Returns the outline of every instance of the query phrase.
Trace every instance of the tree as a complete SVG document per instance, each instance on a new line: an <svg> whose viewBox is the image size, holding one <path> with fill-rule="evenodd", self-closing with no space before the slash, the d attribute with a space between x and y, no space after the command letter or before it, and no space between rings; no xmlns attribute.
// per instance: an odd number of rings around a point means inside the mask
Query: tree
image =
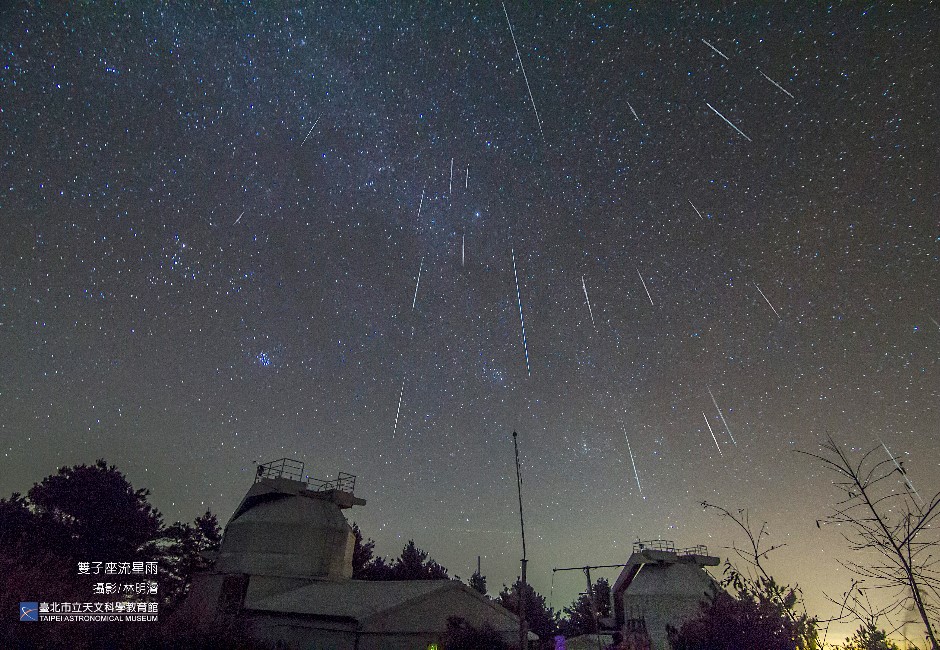
<svg viewBox="0 0 940 650"><path fill-rule="evenodd" d="M391 563L383 557L374 555L375 542L371 539L365 541L361 531L354 523L352 527L355 540L353 552L353 578L364 580L426 580L449 579L448 570L429 557L427 552L417 547L413 539L409 541L398 558Z"/></svg>
<svg viewBox="0 0 940 650"><path fill-rule="evenodd" d="M190 524L177 523L166 528L159 512L148 503L149 490L134 488L123 473L99 459L95 464L64 467L33 486L25 496L15 492L9 499L0 499L0 611L15 611L17 601L40 598L49 602L84 602L89 600L92 576L79 576L78 562L158 561L161 605L173 605L186 594L192 572L204 566L204 553L216 549L222 535L216 517L208 511ZM125 626L90 627L82 623L65 623L53 626L23 626L15 618L0 618L0 637L12 647L128 647ZM167 647L158 643L140 647Z"/></svg>
<svg viewBox="0 0 940 650"><path fill-rule="evenodd" d="M547 607L545 598L530 585L526 583L523 588L522 580L518 580L510 587L504 586L497 599L498 603L505 608L518 616L521 610L519 603L521 593L524 597L526 617L528 628L542 639L551 639L558 629L558 616L551 608Z"/></svg>
<svg viewBox="0 0 940 650"><path fill-rule="evenodd" d="M217 517L207 510L203 515L196 518L193 524L176 522L164 531L159 541L161 547L161 573L162 577L160 586L162 599L171 609L180 603L188 593L193 573L209 567L211 554L217 552L220 545L222 533Z"/></svg>
<svg viewBox="0 0 940 650"><path fill-rule="evenodd" d="M698 616L685 622L679 629L668 628L669 642L674 650L800 650L813 647L805 643L805 630L785 612L781 605L769 599L757 597L753 594L744 593L736 597L725 591L717 591L709 602L703 603Z"/></svg>
<svg viewBox="0 0 940 650"><path fill-rule="evenodd" d="M508 650L509 646L502 637L500 633L487 623L478 628L471 625L463 618L456 616L449 616L447 623L447 628L442 639L443 650Z"/></svg>
<svg viewBox="0 0 940 650"><path fill-rule="evenodd" d="M364 541L364 536L355 521L352 525L352 531L354 535L354 545L352 563L352 575L353 579L362 579L367 568L374 559L374 552L375 542L371 539Z"/></svg>
<svg viewBox="0 0 940 650"><path fill-rule="evenodd" d="M111 561L154 558L158 555L155 540L160 536L163 526L161 514L148 503L149 490L133 488L123 473L100 458L94 465L80 465L60 468L57 474L49 476L28 491L28 503L46 537L43 543L60 556L75 561L107 560Z"/></svg>
<svg viewBox="0 0 940 650"><path fill-rule="evenodd" d="M606 578L600 578L591 588L591 596L587 593L580 594L570 607L563 609L566 617L562 622L562 630L565 636L575 636L583 634L593 634L598 632L597 621L601 618L609 618L611 614L611 586ZM597 608L595 617L594 607Z"/></svg>
<svg viewBox="0 0 940 650"><path fill-rule="evenodd" d="M469 580L469 586L482 595L487 596L487 585L485 576L481 575L479 571L475 571L471 576Z"/></svg>
<svg viewBox="0 0 940 650"><path fill-rule="evenodd" d="M883 630L879 629L873 624L867 624L860 627L853 636L847 641L846 645L841 646L839 650L900 650L899 646L887 638L887 633Z"/></svg>
<svg viewBox="0 0 940 650"><path fill-rule="evenodd" d="M428 553L417 547L414 540L409 540L408 544L403 549L401 555L392 566L392 579L399 580L428 580L449 579L447 569L428 557Z"/></svg>
<svg viewBox="0 0 940 650"><path fill-rule="evenodd" d="M801 452L815 459L837 476L834 483L841 495L832 512L817 524L834 524L840 527L843 536L853 551L866 553L874 551L879 559L872 563L844 562L844 566L861 577L898 594L892 603L894 612L913 605L925 628L930 647L934 650L940 650L935 621L940 612L940 576L935 557L940 545L935 524L940 511L940 491L927 502L916 491L903 466L880 442L861 456L853 458L829 436L820 454ZM874 455L883 448L889 457L879 462Z"/></svg>
<svg viewBox="0 0 940 650"><path fill-rule="evenodd" d="M721 506L703 502L703 508L716 510L721 516L733 522L745 535L747 543L743 548L734 543L731 548L744 565L742 569L726 559L721 587L734 592L719 591L710 602L705 604L698 620L698 626L682 627L678 632L691 634L684 642L693 643L687 649L711 647L695 645L703 634L708 639L710 633L722 633L738 639L739 643L750 643L749 626L766 635L761 642L776 643L785 637L791 639L792 644L778 647L802 650L814 650L820 647L818 636L818 621L807 614L802 602L802 592L799 587L778 583L767 571L763 563L770 553L784 545L765 546L769 533L766 521L757 529L751 524L748 510L742 509L735 514ZM709 617L724 617L728 620L709 621ZM761 620L749 621L747 616L758 616ZM723 597L729 596L734 602L729 604ZM762 647L758 644L741 648Z"/></svg>

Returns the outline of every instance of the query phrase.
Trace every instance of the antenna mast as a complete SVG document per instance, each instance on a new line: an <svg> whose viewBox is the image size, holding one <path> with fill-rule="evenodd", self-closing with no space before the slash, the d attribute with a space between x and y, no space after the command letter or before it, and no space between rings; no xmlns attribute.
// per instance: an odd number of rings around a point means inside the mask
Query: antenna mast
<svg viewBox="0 0 940 650"><path fill-rule="evenodd" d="M520 650L527 648L528 630L526 614L527 579L526 574L527 565L525 535L521 490L522 484L517 431L512 431L515 453L515 460L516 470L522 545L521 576L519 591L519 646Z"/></svg>

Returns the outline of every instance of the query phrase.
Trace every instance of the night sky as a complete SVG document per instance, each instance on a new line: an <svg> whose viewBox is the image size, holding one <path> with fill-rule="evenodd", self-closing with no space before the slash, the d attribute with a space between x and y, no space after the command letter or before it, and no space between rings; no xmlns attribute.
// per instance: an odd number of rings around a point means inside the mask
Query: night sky
<svg viewBox="0 0 940 650"><path fill-rule="evenodd" d="M15 3L0 8L0 492L23 491L58 467L105 458L126 472L168 519L191 519L210 507L225 522L252 481L255 463L287 456L303 459L313 477L352 471L367 506L347 512L383 554L397 555L410 537L453 573L468 578L480 554L492 593L516 578L521 551L511 432L520 432L530 580L558 608L584 588L580 573L557 574L551 594L552 567L625 562L636 537L705 545L723 557L736 531L699 504L706 499L770 522L777 578L803 585L811 613L832 613L824 598L849 588L840 536L815 526L835 496L829 476L794 449L814 450L828 432L851 449L886 441L922 494L940 489L940 157L938 153L938 6L926 3L776 6L558 3L507 3L518 52L500 3L360 3L353 5L259 3Z"/></svg>

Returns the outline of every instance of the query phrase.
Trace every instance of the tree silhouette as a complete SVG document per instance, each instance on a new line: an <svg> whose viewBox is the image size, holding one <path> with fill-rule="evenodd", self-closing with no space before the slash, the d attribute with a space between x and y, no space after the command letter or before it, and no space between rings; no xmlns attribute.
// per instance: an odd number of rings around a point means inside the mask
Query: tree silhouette
<svg viewBox="0 0 940 650"><path fill-rule="evenodd" d="M485 622L479 629L471 625L463 618L456 616L449 616L447 623L447 628L442 639L443 650L508 650L509 646L505 641L500 633Z"/></svg>
<svg viewBox="0 0 940 650"><path fill-rule="evenodd" d="M879 629L873 624L867 624L860 627L844 646L840 646L837 650L900 650L899 646L887 638L887 633L883 630Z"/></svg>
<svg viewBox="0 0 940 650"><path fill-rule="evenodd" d="M475 571L471 576L469 580L469 586L481 594L485 596L487 595L487 584L485 576L481 575L479 571Z"/></svg>
<svg viewBox="0 0 940 650"><path fill-rule="evenodd" d="M718 591L709 602L702 604L698 616L684 622L679 629L668 628L669 642L674 650L808 650L818 648L814 635L808 638L798 622L791 619L784 611L783 606L769 599L756 597L752 594L741 594L738 598L724 591Z"/></svg>
<svg viewBox="0 0 940 650"><path fill-rule="evenodd" d="M353 563L353 579L381 581L386 580L426 580L449 579L448 570L429 557L427 552L417 547L413 539L409 541L398 558L390 562L383 557L374 555L375 542L369 538L367 542L358 526L355 522L352 526L354 536Z"/></svg>
<svg viewBox="0 0 940 650"><path fill-rule="evenodd" d="M57 474L47 477L28 491L28 503L45 538L42 543L60 556L76 561L113 561L154 559L158 553L155 543L163 528L162 515L148 503L149 490L133 488L123 473L100 458L94 465L80 465L60 468Z"/></svg>
<svg viewBox="0 0 940 650"><path fill-rule="evenodd" d="M562 632L567 636L573 636L597 633L596 619L606 618L611 617L611 586L606 578L599 578L592 587L593 601L587 593L580 594L570 607L566 607L563 611L567 617L561 623ZM593 610L596 605L597 609L596 618Z"/></svg>
<svg viewBox="0 0 940 650"><path fill-rule="evenodd" d="M353 579L362 579L367 568L373 560L375 542L371 539L365 542L362 532L355 522L351 525L354 536L354 545L352 563L352 575Z"/></svg>
<svg viewBox="0 0 940 650"><path fill-rule="evenodd" d="M547 607L545 598L530 585L526 583L524 587L524 597L526 617L528 628L542 639L551 639L558 629L558 616L552 609ZM518 616L520 612L519 600L520 592L523 588L522 580L518 580L510 587L504 586L497 599L498 603L505 608Z"/></svg>
<svg viewBox="0 0 940 650"><path fill-rule="evenodd" d="M220 545L222 532L216 516L208 511L195 519L193 524L176 522L162 533L159 542L161 549L160 559L161 563L161 596L164 602L172 608L179 604L188 592L192 576L198 570L207 568L210 564L211 554L217 551Z"/></svg>
<svg viewBox="0 0 940 650"><path fill-rule="evenodd" d="M865 563L847 562L843 565L861 577L898 594L893 600L891 609L899 611L911 605L919 613L932 650L940 650L936 629L936 617L940 614L940 576L936 557L940 545L935 524L940 513L940 491L925 501L915 489L902 464L887 451L887 447L880 442L861 456L853 458L830 436L819 454L800 452L817 460L838 477L834 484L842 494L831 514L816 523L836 524L853 551L872 554L877 559ZM877 456L882 448L889 458L879 461Z"/></svg>
<svg viewBox="0 0 940 650"><path fill-rule="evenodd" d="M427 580L448 579L448 570L428 557L428 553L417 547L413 540L409 540L408 544L404 547L401 554L392 567L392 580Z"/></svg>
<svg viewBox="0 0 940 650"><path fill-rule="evenodd" d="M164 527L161 514L148 503L149 490L134 488L123 473L99 459L95 464L64 467L33 486L25 496L15 492L9 499L0 499L0 611L15 611L16 601L39 596L51 602L84 602L89 600L90 578L79 575L78 562L159 561L159 593L163 613L186 594L193 571L205 566L205 554L218 548L221 532L216 517L208 511L190 524L178 523ZM12 643L11 647L43 647L125 647L124 626L97 627L75 623L26 629L11 617L0 617L0 638Z"/></svg>

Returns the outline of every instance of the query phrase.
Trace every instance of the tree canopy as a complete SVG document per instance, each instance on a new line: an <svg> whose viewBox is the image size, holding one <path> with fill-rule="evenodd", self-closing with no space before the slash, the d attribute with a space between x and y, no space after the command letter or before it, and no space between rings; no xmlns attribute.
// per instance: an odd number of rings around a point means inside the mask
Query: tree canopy
<svg viewBox="0 0 940 650"><path fill-rule="evenodd" d="M520 601L520 593L523 597L528 628L542 639L551 639L558 630L558 614L546 605L545 597L540 594L529 584L524 584L518 579L511 587L504 586L497 599L497 603L518 616L521 612Z"/></svg>
<svg viewBox="0 0 940 650"><path fill-rule="evenodd" d="M352 524L355 541L353 553L353 578L364 580L428 580L449 579L448 570L429 557L428 552L417 547L413 539L403 548L399 557L392 561L388 561L383 557L374 555L375 542L371 539L366 540L357 524Z"/></svg>
<svg viewBox="0 0 940 650"><path fill-rule="evenodd" d="M563 609L565 617L561 622L561 632L568 637L586 634L593 634L598 632L596 625L598 619L611 617L612 613L611 594L611 587L607 578L600 578L592 585L591 592L593 599L586 593L581 593L571 605ZM597 612L596 619L593 610L596 605Z"/></svg>
<svg viewBox="0 0 940 650"><path fill-rule="evenodd" d="M149 489L135 489L123 473L101 458L93 464L64 467L34 485L25 496L16 492L8 499L0 499L0 611L15 611L17 601L30 595L39 596L49 601L89 601L91 581L78 573L78 562L158 561L159 595L161 614L170 612L187 593L193 572L206 564L205 554L218 548L221 532L216 516L208 511L190 523L177 522L166 527L160 512L149 503ZM43 644L57 647L80 646L81 636L92 627L43 626L40 631ZM0 618L0 638L15 639L22 628L5 629L11 618Z"/></svg>
<svg viewBox="0 0 940 650"><path fill-rule="evenodd" d="M742 593L736 596L724 591L717 591L709 602L703 603L698 616L685 622L680 628L669 630L669 640L674 650L812 650L818 647L815 637L815 629L807 630L805 625L787 615L779 603L747 593Z"/></svg>
<svg viewBox="0 0 940 650"><path fill-rule="evenodd" d="M861 626L850 639L848 639L845 645L840 647L838 650L900 650L899 646L888 638L886 632L873 624L866 624Z"/></svg>

